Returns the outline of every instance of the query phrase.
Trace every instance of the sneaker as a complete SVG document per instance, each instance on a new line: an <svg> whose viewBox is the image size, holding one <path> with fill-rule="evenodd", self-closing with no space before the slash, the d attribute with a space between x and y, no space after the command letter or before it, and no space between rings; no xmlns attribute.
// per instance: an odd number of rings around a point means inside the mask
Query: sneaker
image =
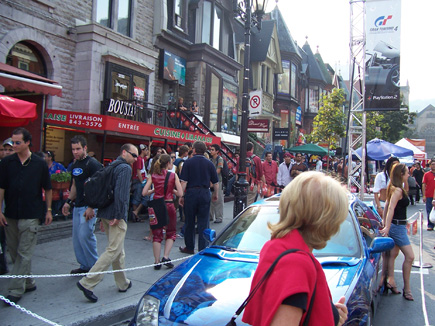
<svg viewBox="0 0 435 326"><path fill-rule="evenodd" d="M184 238L184 234L180 233L177 233L176 235L176 239L177 238L183 239Z"/></svg>

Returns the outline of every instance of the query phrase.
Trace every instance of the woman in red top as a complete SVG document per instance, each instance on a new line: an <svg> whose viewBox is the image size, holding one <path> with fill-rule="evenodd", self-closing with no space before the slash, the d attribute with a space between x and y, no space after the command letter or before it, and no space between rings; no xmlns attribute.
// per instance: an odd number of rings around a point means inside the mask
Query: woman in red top
<svg viewBox="0 0 435 326"><path fill-rule="evenodd" d="M246 306L243 318L243 322L256 326L271 325L286 325L293 326L300 325L304 322L310 301L316 286L316 291L309 321L309 325L343 325L347 318L347 310L344 296L334 305L322 267L312 254L312 250L324 248L328 240L339 231L341 223L345 220L348 212L348 199L346 191L339 182L320 172L306 172L301 174L288 185L282 193L279 206L280 216L279 222L274 225L268 224L272 232L270 241L265 244L260 253L259 263L251 285L252 290L278 256L287 249L299 249L299 251L286 255L278 262L270 276L258 290Z"/></svg>
<svg viewBox="0 0 435 326"><path fill-rule="evenodd" d="M179 198L184 194L178 177L175 173L168 172L168 170L172 169L172 161L169 155L165 154L162 154L155 163L151 172L151 178L148 179L143 191L142 196L149 195L154 192L154 199L165 198L169 218L169 222L166 228L166 238L163 257L161 261L165 263L164 265L171 269L174 266L171 262L169 255L176 237L176 212L174 204L174 192ZM161 228L152 230L153 238L153 252L156 264L160 263L161 243L163 239L163 228ZM164 184L167 173L171 173L168 180L166 193L164 193ZM161 268L161 265L157 265L153 267L157 270ZM150 191L151 185L154 185L154 189Z"/></svg>

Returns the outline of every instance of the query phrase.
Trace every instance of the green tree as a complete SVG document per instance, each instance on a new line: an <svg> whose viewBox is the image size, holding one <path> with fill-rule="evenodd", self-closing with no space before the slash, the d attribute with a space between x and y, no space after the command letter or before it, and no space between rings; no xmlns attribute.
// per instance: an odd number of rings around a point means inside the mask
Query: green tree
<svg viewBox="0 0 435 326"><path fill-rule="evenodd" d="M345 101L344 90L335 88L330 94L324 95L320 101L321 106L316 116L313 121L313 132L308 136L309 141L318 143L319 142L324 142L328 144L328 168L329 166L329 151L331 147L336 145L345 134L346 124L346 116L343 110L343 105Z"/></svg>

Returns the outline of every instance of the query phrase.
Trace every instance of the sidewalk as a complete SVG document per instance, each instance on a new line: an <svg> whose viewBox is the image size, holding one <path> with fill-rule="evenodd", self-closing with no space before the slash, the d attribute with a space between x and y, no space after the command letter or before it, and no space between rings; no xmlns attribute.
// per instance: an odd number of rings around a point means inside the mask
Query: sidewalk
<svg viewBox="0 0 435 326"><path fill-rule="evenodd" d="M118 292L112 274L105 275L103 280L93 291L99 299L97 303L90 303L77 288L76 284L80 277L36 278L37 291L26 293L19 302L20 306L52 322L62 325L107 325L118 321L110 317L125 312L125 318L131 317L139 300L150 286L167 272L167 268L163 266L161 270L156 271L153 267L149 267L127 272L127 276L132 282L132 288L125 293ZM68 274L73 269L78 267L73 250L72 239L70 235L58 240L37 244L33 260L32 271L34 275ZM149 225L146 221L142 223L129 223L125 241L126 263L126 268L131 268L153 264L152 243L142 239L149 234ZM6 307L0 302L1 326L31 326L47 325L49 324L29 315L13 307ZM224 221L220 224L215 224L211 222L210 227L219 232L232 220L233 202L225 202L224 207ZM184 245L184 239L176 239L170 258L175 259L189 256L179 252L178 247ZM99 253L103 252L107 242L106 235L98 230L96 233ZM0 294L6 297L8 279L0 278ZM70 222L58 221L52 223L61 223L64 229ZM177 231L183 224L178 222Z"/></svg>

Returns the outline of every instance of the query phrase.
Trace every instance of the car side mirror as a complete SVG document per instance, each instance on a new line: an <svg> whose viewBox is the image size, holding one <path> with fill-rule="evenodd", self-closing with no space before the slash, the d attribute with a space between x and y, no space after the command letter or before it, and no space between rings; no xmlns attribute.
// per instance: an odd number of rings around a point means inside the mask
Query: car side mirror
<svg viewBox="0 0 435 326"><path fill-rule="evenodd" d="M213 229L206 229L203 231L203 235L208 242L213 242L216 238L216 231Z"/></svg>
<svg viewBox="0 0 435 326"><path fill-rule="evenodd" d="M375 253L379 253L383 252L388 251L394 248L394 242L392 238L388 237L378 237L374 238L368 250L370 255Z"/></svg>

